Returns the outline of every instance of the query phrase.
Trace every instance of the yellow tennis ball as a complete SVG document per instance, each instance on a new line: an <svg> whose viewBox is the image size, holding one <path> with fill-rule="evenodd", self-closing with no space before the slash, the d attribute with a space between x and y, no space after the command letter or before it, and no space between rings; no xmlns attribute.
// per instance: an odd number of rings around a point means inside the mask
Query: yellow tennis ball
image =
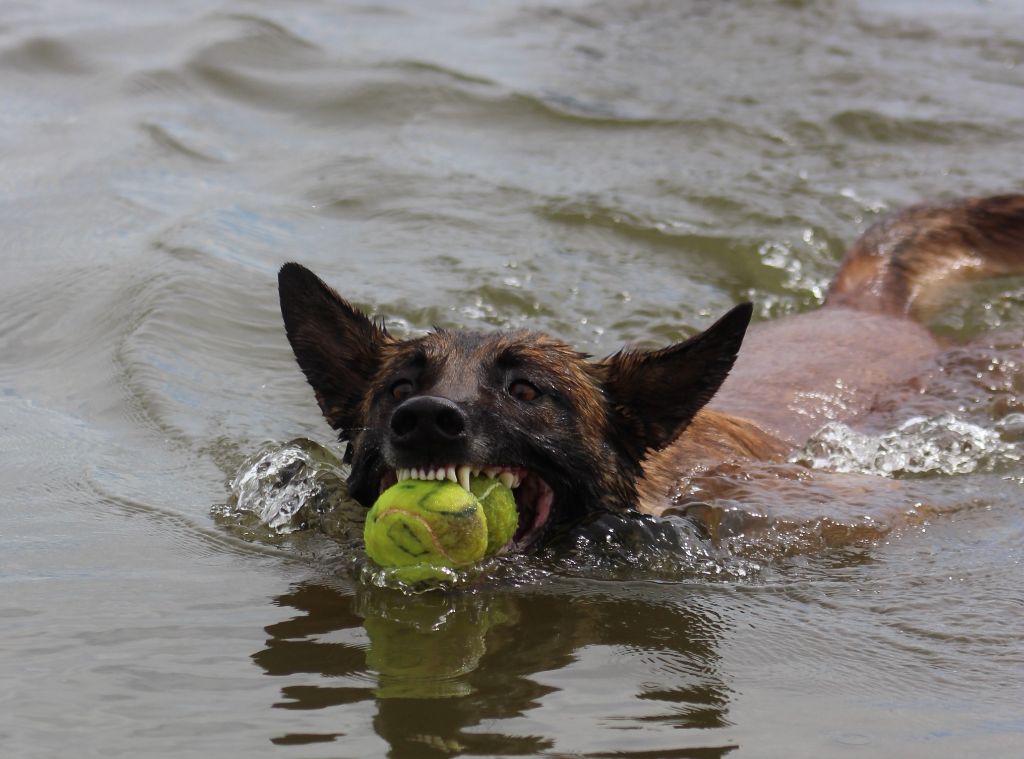
<svg viewBox="0 0 1024 759"><path fill-rule="evenodd" d="M518 527L518 514L512 490L496 479L481 476L471 477L470 488L472 492L480 501L486 518L488 531L486 551L486 555L493 556L513 538Z"/></svg>
<svg viewBox="0 0 1024 759"><path fill-rule="evenodd" d="M445 576L431 568L467 566L484 557L488 542L487 521L482 506L475 496L452 481L403 480L383 492L368 513L364 530L364 538L368 556L381 566L406 568L399 574L409 582Z"/></svg>

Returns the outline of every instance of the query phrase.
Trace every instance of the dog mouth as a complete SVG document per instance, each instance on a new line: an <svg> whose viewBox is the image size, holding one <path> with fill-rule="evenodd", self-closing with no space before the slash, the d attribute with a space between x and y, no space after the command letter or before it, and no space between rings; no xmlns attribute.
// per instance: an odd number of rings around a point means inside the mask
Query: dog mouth
<svg viewBox="0 0 1024 759"><path fill-rule="evenodd" d="M524 552L541 538L551 519L553 511L554 491L539 475L523 467L502 466L448 465L435 467L415 468L400 468L386 471L380 482L380 492L403 480L421 480L428 481L447 480L457 483L470 493L470 476L483 476L498 480L512 491L518 514L518 527L512 539L498 553Z"/></svg>

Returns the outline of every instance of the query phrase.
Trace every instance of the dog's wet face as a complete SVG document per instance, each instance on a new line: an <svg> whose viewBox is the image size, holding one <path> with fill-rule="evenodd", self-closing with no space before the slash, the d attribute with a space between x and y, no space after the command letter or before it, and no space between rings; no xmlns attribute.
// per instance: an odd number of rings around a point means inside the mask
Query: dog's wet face
<svg viewBox="0 0 1024 759"><path fill-rule="evenodd" d="M622 510L634 507L645 454L673 442L721 384L733 362L749 318L749 307L739 307L702 335L658 352L624 352L597 363L547 334L529 331L486 333L438 330L412 340L396 341L300 265L287 264L278 277L288 339L328 421L348 444L346 459L351 465L350 495L369 507L383 490L400 479L450 479L467 487L471 473L498 477L513 489L519 511L519 528L510 547L521 551L537 545L558 525L573 522L596 510Z"/></svg>
<svg viewBox="0 0 1024 759"><path fill-rule="evenodd" d="M399 479L451 479L467 487L471 473L497 476L514 489L520 517L514 544L521 549L536 543L555 522L570 518L605 500L601 495L610 483L600 470L612 463L602 445L606 438L606 408L600 386L590 372L585 357L546 335L528 332L490 334L438 331L414 340L387 344L381 351L382 359L361 408L366 427L351 438L352 472L350 487L357 500L371 504L380 491Z"/></svg>

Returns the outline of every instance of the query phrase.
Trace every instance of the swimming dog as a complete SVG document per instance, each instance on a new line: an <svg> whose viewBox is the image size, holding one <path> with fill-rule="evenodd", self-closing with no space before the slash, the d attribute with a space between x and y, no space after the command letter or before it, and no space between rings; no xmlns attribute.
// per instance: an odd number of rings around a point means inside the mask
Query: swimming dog
<svg viewBox="0 0 1024 759"><path fill-rule="evenodd" d="M921 323L951 283L1024 271L1024 195L1006 195L911 207L874 224L848 251L819 309L748 328L753 306L739 304L702 332L682 342L652 351L626 349L596 361L553 336L530 330L483 332L440 329L402 341L352 306L305 267L289 262L279 271L279 295L288 340L328 423L346 444L349 495L367 507L396 480L448 478L468 486L469 474L484 471L514 487L521 520L513 547L524 551L541 544L556 526L574 523L595 512L632 510L657 515L671 506L683 479L727 463L783 460L827 422L865 415L880 392L920 373L942 351L939 342Z"/></svg>

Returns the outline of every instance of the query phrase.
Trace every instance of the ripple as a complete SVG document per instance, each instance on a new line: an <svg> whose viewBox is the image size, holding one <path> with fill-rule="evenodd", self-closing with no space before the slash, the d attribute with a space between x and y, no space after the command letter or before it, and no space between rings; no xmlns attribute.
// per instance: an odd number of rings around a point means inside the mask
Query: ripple
<svg viewBox="0 0 1024 759"><path fill-rule="evenodd" d="M206 136L181 124L166 120L152 121L142 124L142 129L159 145L171 151L192 159L208 162L222 162L229 159L229 155Z"/></svg>
<svg viewBox="0 0 1024 759"><path fill-rule="evenodd" d="M224 56L202 53L186 64L186 68L195 79L217 94L262 110L287 113L314 125L329 125L335 129L341 124L379 128L385 124L405 121L435 107L489 101L485 96L481 101L480 89L487 87L469 77L456 78L436 68L381 65L364 67L340 77L334 69L321 67L252 69Z"/></svg>
<svg viewBox="0 0 1024 759"><path fill-rule="evenodd" d="M94 67L85 59L77 48L61 40L48 37L34 37L0 53L0 62L27 72L82 76L93 73Z"/></svg>
<svg viewBox="0 0 1024 759"><path fill-rule="evenodd" d="M286 341L280 330L279 311L271 298L253 298L253 291L271 288L272 274L253 272L233 261L225 261L209 252L160 244L154 252L149 272L130 290L124 290L126 316L116 325L119 333L113 361L117 380L128 396L124 405L138 422L187 447L204 446L244 428L259 436L254 443L289 425L280 419L290 396L299 405L310 397L300 386Z"/></svg>
<svg viewBox="0 0 1024 759"><path fill-rule="evenodd" d="M668 118L637 112L630 112L615 103L592 100L585 100L575 95L550 91L535 94L526 92L518 92L518 98L547 116L570 122L580 122L597 126L653 127L680 124L678 119ZM692 127L711 126L707 123L689 121L688 125ZM726 124L716 124L719 128L724 128ZM736 124L729 127L736 128Z"/></svg>
<svg viewBox="0 0 1024 759"><path fill-rule="evenodd" d="M193 56L200 58L225 62L261 69L278 70L288 67L306 68L313 63L323 60L323 51L314 43L283 24L265 17L242 13L214 13L201 22L202 36L208 40L215 30L220 39L203 43Z"/></svg>
<svg viewBox="0 0 1024 759"><path fill-rule="evenodd" d="M831 124L850 137L886 144L924 144L953 145L976 140L988 140L1005 137L1004 131L991 125L966 121L898 117L867 110L849 110L834 115L830 120Z"/></svg>

